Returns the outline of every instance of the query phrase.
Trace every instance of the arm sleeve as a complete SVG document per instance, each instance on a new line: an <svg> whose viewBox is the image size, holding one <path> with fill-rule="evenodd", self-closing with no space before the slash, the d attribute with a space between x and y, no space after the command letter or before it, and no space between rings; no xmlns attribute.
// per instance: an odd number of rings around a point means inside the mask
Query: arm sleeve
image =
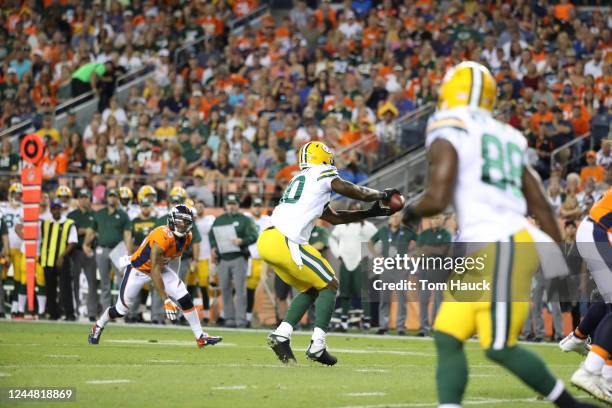
<svg viewBox="0 0 612 408"><path fill-rule="evenodd" d="M197 227L197 225L194 225L195 228L192 228L192 243L196 244L201 242L202 240L201 234L200 233Z"/></svg>
<svg viewBox="0 0 612 408"><path fill-rule="evenodd" d="M370 239L370 243L371 242L374 244L380 240L380 229L374 233Z"/></svg>
<svg viewBox="0 0 612 408"><path fill-rule="evenodd" d="M70 231L69 231L67 243L69 244L74 243L78 243L78 238L76 225L77 224L73 223L72 224L70 227Z"/></svg>
<svg viewBox="0 0 612 408"><path fill-rule="evenodd" d="M341 226L336 226L332 231L329 241L329 247L331 251L331 253L336 257L340 257L339 243L338 243L340 235L340 230Z"/></svg>
<svg viewBox="0 0 612 408"><path fill-rule="evenodd" d="M244 216L246 220L245 226L243 231L244 235L242 238L242 246L248 246L256 242L258 237L257 230L255 224L251 218Z"/></svg>
<svg viewBox="0 0 612 408"><path fill-rule="evenodd" d="M8 233L8 231L6 223L3 217L3 216L0 215L0 236L9 234Z"/></svg>
<svg viewBox="0 0 612 408"><path fill-rule="evenodd" d="M124 212L123 214L124 220L124 226L123 230L125 231L129 230L130 232L132 229L132 223L127 214L127 213Z"/></svg>
<svg viewBox="0 0 612 408"><path fill-rule="evenodd" d="M215 221L212 225L210 230L208 234L211 250L214 249L216 250L217 249L217 245L214 234L214 228L216 223L216 219Z"/></svg>

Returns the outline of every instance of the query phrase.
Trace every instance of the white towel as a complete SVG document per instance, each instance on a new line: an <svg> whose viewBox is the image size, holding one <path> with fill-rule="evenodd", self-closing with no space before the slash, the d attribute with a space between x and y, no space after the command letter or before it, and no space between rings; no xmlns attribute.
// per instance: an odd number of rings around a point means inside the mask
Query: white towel
<svg viewBox="0 0 612 408"><path fill-rule="evenodd" d="M287 238L287 243L293 260L298 266L301 269L303 265L302 259L300 251L300 245L288 239Z"/></svg>
<svg viewBox="0 0 612 408"><path fill-rule="evenodd" d="M528 225L528 230L534 239L540 260L540 264L543 274L546 279L550 279L560 277L564 277L569 275L569 269L565 261L565 258L558 244L554 242L550 236L542 231L538 228L532 225Z"/></svg>

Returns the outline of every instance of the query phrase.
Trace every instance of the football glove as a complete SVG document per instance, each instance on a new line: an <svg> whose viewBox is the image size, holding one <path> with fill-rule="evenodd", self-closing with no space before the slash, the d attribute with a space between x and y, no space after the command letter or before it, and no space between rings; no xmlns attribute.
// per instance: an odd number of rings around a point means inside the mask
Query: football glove
<svg viewBox="0 0 612 408"><path fill-rule="evenodd" d="M170 299L166 299L164 302L164 308L167 319L168 319L173 321L177 319L177 312L178 308L176 304Z"/></svg>
<svg viewBox="0 0 612 408"><path fill-rule="evenodd" d="M381 205L381 201L379 200L374 203L367 211L366 209L368 217L389 216L394 213L393 212L389 207L384 207Z"/></svg>
<svg viewBox="0 0 612 408"><path fill-rule="evenodd" d="M384 196L382 199L383 202L389 202L390 198L391 200L392 195L396 193L401 195L401 193L399 190L392 188L388 188L384 190L383 189Z"/></svg>

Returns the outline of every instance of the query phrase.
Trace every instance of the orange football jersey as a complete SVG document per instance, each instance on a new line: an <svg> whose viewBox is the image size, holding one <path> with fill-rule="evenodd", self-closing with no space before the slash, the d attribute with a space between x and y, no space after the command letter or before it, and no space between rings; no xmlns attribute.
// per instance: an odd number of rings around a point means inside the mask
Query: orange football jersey
<svg viewBox="0 0 612 408"><path fill-rule="evenodd" d="M151 258L151 251L155 242L162 250L163 263L166 265L173 259L181 256L184 250L190 245L192 238L192 232L188 233L184 238L177 238L167 226L159 226L149 233L147 237L131 257L131 263L133 267L144 273L149 273L152 267Z"/></svg>
<svg viewBox="0 0 612 408"><path fill-rule="evenodd" d="M612 232L612 188L610 188L604 195L601 199L594 204L591 209L589 215L591 219L607 229L608 231Z"/></svg>

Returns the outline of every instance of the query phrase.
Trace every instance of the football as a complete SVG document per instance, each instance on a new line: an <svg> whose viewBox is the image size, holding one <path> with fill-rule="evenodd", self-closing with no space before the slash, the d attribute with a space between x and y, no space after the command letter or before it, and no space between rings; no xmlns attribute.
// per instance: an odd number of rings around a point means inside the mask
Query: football
<svg viewBox="0 0 612 408"><path fill-rule="evenodd" d="M387 206L392 210L395 212L402 210L405 204L405 199L402 195L398 193L394 193L388 201L383 201L383 204Z"/></svg>

